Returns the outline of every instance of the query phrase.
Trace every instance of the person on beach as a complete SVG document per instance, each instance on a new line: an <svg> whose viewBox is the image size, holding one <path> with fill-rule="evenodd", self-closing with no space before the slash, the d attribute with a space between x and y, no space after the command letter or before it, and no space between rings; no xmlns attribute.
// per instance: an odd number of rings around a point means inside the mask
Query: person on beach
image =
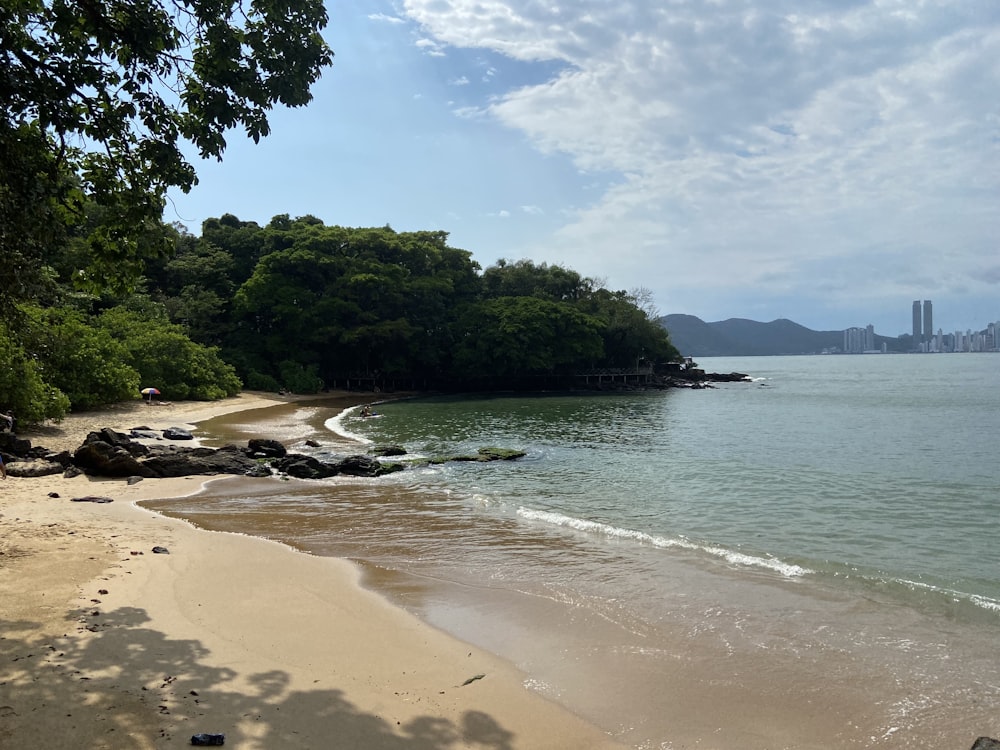
<svg viewBox="0 0 1000 750"><path fill-rule="evenodd" d="M2 479L6 480L7 476L6 467L3 458L2 454L0 454L0 476L2 476Z"/></svg>

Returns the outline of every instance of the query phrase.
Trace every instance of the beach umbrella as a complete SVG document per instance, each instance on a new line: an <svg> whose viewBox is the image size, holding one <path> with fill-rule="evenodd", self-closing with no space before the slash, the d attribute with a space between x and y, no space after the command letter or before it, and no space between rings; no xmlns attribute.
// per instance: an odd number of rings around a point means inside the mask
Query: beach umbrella
<svg viewBox="0 0 1000 750"><path fill-rule="evenodd" d="M141 394L145 395L150 403L153 395L159 395L160 391L154 387L148 387L141 390Z"/></svg>

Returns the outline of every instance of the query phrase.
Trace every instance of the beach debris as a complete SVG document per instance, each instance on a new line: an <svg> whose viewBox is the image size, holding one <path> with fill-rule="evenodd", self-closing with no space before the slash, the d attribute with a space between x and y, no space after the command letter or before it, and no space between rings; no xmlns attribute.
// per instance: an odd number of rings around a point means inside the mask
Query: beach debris
<svg viewBox="0 0 1000 750"><path fill-rule="evenodd" d="M156 554L169 554L169 549L165 547L161 546L154 546L151 551Z"/></svg>
<svg viewBox="0 0 1000 750"><path fill-rule="evenodd" d="M460 686L465 686L470 684L475 681L483 679L487 675L483 674L477 674L465 680Z"/></svg>
<svg viewBox="0 0 1000 750"><path fill-rule="evenodd" d="M99 595L106 595L110 592L106 589L100 589L98 592Z"/></svg>
<svg viewBox="0 0 1000 750"><path fill-rule="evenodd" d="M52 492L48 493L48 497L53 498L59 498L60 496L58 492Z"/></svg>
<svg viewBox="0 0 1000 750"><path fill-rule="evenodd" d="M113 502L113 499L108 497L87 495L89 496L84 496L75 498L71 498L71 502L88 502L101 504L102 503L109 503Z"/></svg>
<svg viewBox="0 0 1000 750"><path fill-rule="evenodd" d="M192 736L191 739L191 745L198 746L220 746L224 745L225 739L225 734L220 734L200 733Z"/></svg>

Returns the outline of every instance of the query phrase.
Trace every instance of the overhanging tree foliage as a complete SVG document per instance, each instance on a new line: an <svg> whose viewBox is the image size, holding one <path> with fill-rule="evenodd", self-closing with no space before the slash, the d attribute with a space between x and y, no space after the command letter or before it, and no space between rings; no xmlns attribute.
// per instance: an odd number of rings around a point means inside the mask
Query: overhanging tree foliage
<svg viewBox="0 0 1000 750"><path fill-rule="evenodd" d="M173 186L187 191L196 183L196 173L181 151L184 141L193 144L202 158L222 156L228 130L238 128L255 141L269 133L267 114L273 105L300 106L311 100L310 88L333 57L320 34L328 18L322 0L254 0L250 2L190 0L0 0L0 226L0 294L15 299L30 298L43 248L70 224L81 224L84 197L101 208L101 222L85 226L90 261L75 280L92 286L125 285L139 273L141 255L166 250L165 241L140 248L140 237L160 221L165 191Z"/></svg>

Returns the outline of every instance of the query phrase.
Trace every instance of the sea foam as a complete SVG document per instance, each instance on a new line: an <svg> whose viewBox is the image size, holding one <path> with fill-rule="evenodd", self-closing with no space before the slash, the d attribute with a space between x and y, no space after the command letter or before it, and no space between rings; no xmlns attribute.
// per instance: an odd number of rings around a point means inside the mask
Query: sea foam
<svg viewBox="0 0 1000 750"><path fill-rule="evenodd" d="M629 540L663 549L676 548L701 552L720 558L734 566L763 568L776 572L785 577L794 578L809 574L814 571L771 557L765 557L739 552L719 546L699 544L682 537L670 538L573 517L548 511L535 510L522 507L518 509L518 516L526 519L612 538Z"/></svg>

